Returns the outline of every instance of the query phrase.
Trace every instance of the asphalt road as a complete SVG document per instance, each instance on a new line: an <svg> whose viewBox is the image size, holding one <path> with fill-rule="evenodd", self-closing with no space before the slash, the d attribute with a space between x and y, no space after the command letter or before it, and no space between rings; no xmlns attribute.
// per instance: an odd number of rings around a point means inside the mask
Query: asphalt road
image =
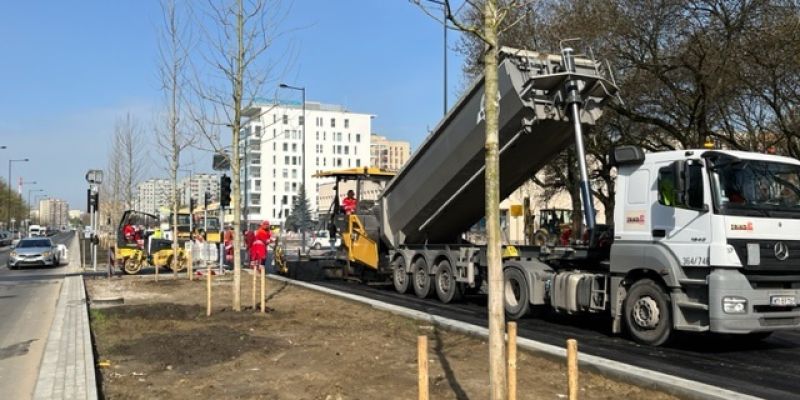
<svg viewBox="0 0 800 400"><path fill-rule="evenodd" d="M53 319L56 305L67 266L9 270L6 263L11 248L1 248L0 253L0 393L2 398L11 399L27 399L32 397L47 338ZM68 244L74 234L68 233L60 233L51 237L55 243Z"/></svg>
<svg viewBox="0 0 800 400"><path fill-rule="evenodd" d="M761 342L744 342L730 338L709 335L683 334L673 343L665 347L652 347L639 345L623 337L612 335L610 331L610 323L607 317L591 318L549 314L539 318L528 317L518 321L519 336L563 347L567 338L578 339L580 351L586 353L748 394L769 399L800 399L800 331L780 332ZM331 288L345 291L421 311L482 326L487 325L486 296L470 296L458 303L445 305L434 299L420 300L412 294L400 295L390 287L375 287L340 281L323 281L314 283Z"/></svg>

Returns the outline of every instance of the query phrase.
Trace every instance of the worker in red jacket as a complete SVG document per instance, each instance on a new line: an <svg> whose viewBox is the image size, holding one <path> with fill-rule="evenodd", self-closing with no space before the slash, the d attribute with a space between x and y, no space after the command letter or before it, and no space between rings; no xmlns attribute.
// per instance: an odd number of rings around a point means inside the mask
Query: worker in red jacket
<svg viewBox="0 0 800 400"><path fill-rule="evenodd" d="M350 215L356 211L357 204L357 200L353 190L348 190L347 195L342 202L342 207L343 211L346 215Z"/></svg>
<svg viewBox="0 0 800 400"><path fill-rule="evenodd" d="M254 235L254 240L251 247L250 256L251 267L255 269L259 268L263 265L264 261L267 257L267 246L270 241L271 235L269 229L269 223L266 219L256 231Z"/></svg>

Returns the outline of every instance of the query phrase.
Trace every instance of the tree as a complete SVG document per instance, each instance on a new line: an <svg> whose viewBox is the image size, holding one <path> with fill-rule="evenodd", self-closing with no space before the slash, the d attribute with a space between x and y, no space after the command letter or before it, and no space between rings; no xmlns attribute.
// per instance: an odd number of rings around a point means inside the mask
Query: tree
<svg viewBox="0 0 800 400"><path fill-rule="evenodd" d="M0 178L0 223L5 224L8 220L13 219L16 221L14 226L19 227L20 222L29 217L27 215L28 207L20 194L15 190L10 190L11 197L9 199L9 188L7 183L4 179ZM10 230L10 226L5 228Z"/></svg>
<svg viewBox="0 0 800 400"><path fill-rule="evenodd" d="M162 128L156 130L157 136L156 142L161 153L167 161L168 167L171 191L170 205L171 213L171 229L173 233L172 250L173 254L178 254L179 244L177 238L179 203L177 182L182 152L196 142L197 135L193 134L191 130L186 129L183 118L184 89L187 85L186 76L189 58L187 47L189 39L185 24L174 0L162 0L161 5L163 16L163 23L159 48L160 60L159 73L167 107L167 112L164 116ZM178 257L173 257L171 267L175 275L178 270Z"/></svg>
<svg viewBox="0 0 800 400"><path fill-rule="evenodd" d="M148 163L147 156L147 142L143 140L144 134L137 120L128 113L124 118L117 119L112 140L109 146L107 173L101 187L101 201L103 205L100 209L107 219L112 221L112 226L118 222L124 210L133 208L135 204L137 187L146 172Z"/></svg>
<svg viewBox="0 0 800 400"><path fill-rule="evenodd" d="M308 200L304 189L301 184L300 191L294 200L291 212L287 217L285 221L285 227L290 230L297 232L302 230L307 231L313 229L313 223Z"/></svg>
<svg viewBox="0 0 800 400"><path fill-rule="evenodd" d="M250 109L270 75L272 68L265 60L265 54L279 35L277 28L284 16L277 0L233 0L219 4L209 1L198 25L202 26L201 50L194 90L198 103L191 107L192 118L215 152L230 160L232 184L231 208L233 212L234 249L241 248L242 241L240 225L242 207L241 196L241 147L246 144L241 140L244 112ZM240 252L234 251L233 311L241 311L241 261ZM226 145L220 132L230 128L230 145Z"/></svg>
<svg viewBox="0 0 800 400"><path fill-rule="evenodd" d="M444 9L445 20L451 22L455 28L472 36L483 45L483 50L480 54L483 65L485 128L485 216L487 223L487 254L489 294L488 306L489 320L490 395L493 400L505 399L506 383L505 348L504 336L505 326L503 300L503 277L501 253L501 239L499 209L499 119L498 54L500 46L500 38L507 30L520 22L523 18L505 19L511 16L527 15L518 11L528 9L529 2L513 0L485 0L478 2L466 2L470 7L468 12L475 14L480 13L481 17L475 21L470 21L454 14L449 0L439 1L426 2L441 5ZM430 17L438 19L420 0L414 0Z"/></svg>

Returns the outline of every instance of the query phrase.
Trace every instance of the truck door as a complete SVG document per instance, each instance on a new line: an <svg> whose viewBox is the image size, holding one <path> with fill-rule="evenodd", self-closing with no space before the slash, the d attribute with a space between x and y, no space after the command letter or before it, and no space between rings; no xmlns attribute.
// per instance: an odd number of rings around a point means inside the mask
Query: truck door
<svg viewBox="0 0 800 400"><path fill-rule="evenodd" d="M702 160L690 160L685 163L685 172L683 173L672 164L659 167L656 185L658 190L657 203L653 204L652 227L653 240L667 246L682 266L708 266L711 237L711 215L707 206L710 200L710 192L704 188L709 187ZM686 186L687 190L681 190L682 186ZM683 178L683 182L678 181Z"/></svg>

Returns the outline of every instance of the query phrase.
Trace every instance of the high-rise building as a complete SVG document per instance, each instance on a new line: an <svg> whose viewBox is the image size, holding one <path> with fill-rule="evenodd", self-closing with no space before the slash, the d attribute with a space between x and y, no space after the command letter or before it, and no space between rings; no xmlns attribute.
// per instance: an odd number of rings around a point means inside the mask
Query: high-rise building
<svg viewBox="0 0 800 400"><path fill-rule="evenodd" d="M61 199L47 198L39 201L39 210L38 217L40 226L41 225L57 228L68 225L69 221L69 206L67 202Z"/></svg>
<svg viewBox="0 0 800 400"><path fill-rule="evenodd" d="M391 140L383 136L372 134L370 148L370 162L371 166L381 168L390 171L399 171L410 157L410 143L406 141Z"/></svg>
<svg viewBox="0 0 800 400"><path fill-rule="evenodd" d="M328 105L315 102L306 102L305 113L305 140L303 140L303 104L261 104L246 110L245 115L251 118L242 131L242 164L242 198L246 199L246 214L249 221L269 220L273 223L282 223L290 212L303 180L303 162L305 158L305 187L311 215L316 215L318 200L318 184L331 180L313 177L317 171L368 166L370 159L371 114L351 112L341 105Z"/></svg>
<svg viewBox="0 0 800 400"><path fill-rule="evenodd" d="M210 202L216 202L219 196L219 190L220 176L216 174L208 174L202 173L193 175L184 178L179 182L178 189L181 196L181 204L185 205L189 203L190 198L195 198L198 203L202 205L203 197L206 192L210 193Z"/></svg>
<svg viewBox="0 0 800 400"><path fill-rule="evenodd" d="M157 214L161 208L168 208L172 193L170 181L166 179L150 179L137 184L137 195L134 208L138 211L155 214Z"/></svg>

